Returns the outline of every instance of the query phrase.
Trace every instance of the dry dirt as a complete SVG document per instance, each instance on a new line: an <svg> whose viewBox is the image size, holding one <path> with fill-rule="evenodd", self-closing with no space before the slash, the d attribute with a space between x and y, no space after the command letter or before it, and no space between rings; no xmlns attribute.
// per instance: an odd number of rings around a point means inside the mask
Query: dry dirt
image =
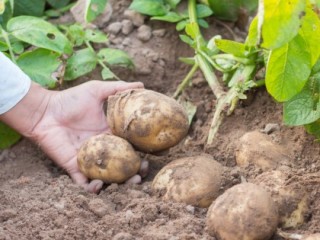
<svg viewBox="0 0 320 240"><path fill-rule="evenodd" d="M151 188L151 182L158 171L165 165L176 158L207 153L211 155L219 162L233 171L234 184L244 181L252 182L263 172L259 169L252 167L238 168L235 159L237 142L246 132L263 130L267 124L273 123L279 126L269 136L274 144L284 149L288 154L291 168L285 168L286 174L305 191L308 198L308 210L305 214L305 222L295 228L283 229L274 235L273 240L285 239L283 232L291 234L308 234L320 232L320 144L301 127L292 128L282 124L282 107L270 98L263 87L250 94L250 100L241 103L233 114L224 121L213 144L206 145L206 137L213 113L215 100L213 94L199 73L192 81L193 85L185 90L183 96L197 106L197 111L186 139L164 156L142 155L142 157L150 161L150 173L141 185L108 185L97 195L87 193L73 183L64 171L55 166L37 146L25 139L9 149L0 152L0 239L65 239L112 239L116 240L143 239L168 239L172 240L193 239L216 239L206 231L205 220L207 210L178 203L161 201ZM153 36L147 41L138 40L138 28L134 27L130 33L111 34L110 46L125 49L132 57L137 65L135 70L114 69L123 80L144 82L146 88L158 91L171 96L190 67L178 62L179 56L192 56L192 51L180 41L173 25L145 19L145 24L151 27ZM123 13L131 1L111 1L114 9L111 20L101 28L107 32L107 25L114 22L121 22L124 18ZM209 34L220 34L227 38L232 38L230 32L212 18ZM86 81L92 78L100 79L98 71L80 81ZM240 33L233 25L229 25L241 39Z"/></svg>

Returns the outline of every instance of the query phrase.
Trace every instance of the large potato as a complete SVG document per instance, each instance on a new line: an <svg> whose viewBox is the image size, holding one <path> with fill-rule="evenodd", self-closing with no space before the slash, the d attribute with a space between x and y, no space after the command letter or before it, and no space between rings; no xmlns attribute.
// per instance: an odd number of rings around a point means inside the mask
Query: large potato
<svg viewBox="0 0 320 240"><path fill-rule="evenodd" d="M119 137L107 134L101 134L92 137L82 145L78 153L77 159L80 171L90 179L99 179L108 183L122 183L134 175L139 171L141 162L140 158L134 150L130 143Z"/></svg>
<svg viewBox="0 0 320 240"><path fill-rule="evenodd" d="M219 194L221 189L223 167L209 155L200 155L202 156L189 157L178 159L171 162L160 170L153 181L152 187L161 194L164 200L171 200L201 207L208 207Z"/></svg>
<svg viewBox="0 0 320 240"><path fill-rule="evenodd" d="M210 207L208 211L206 224L210 235L217 237L220 240L265 240L270 239L273 234L276 230L278 223L278 213L277 208L268 192L261 187L251 183L244 183L233 186L215 200Z"/></svg>
<svg viewBox="0 0 320 240"><path fill-rule="evenodd" d="M142 89L134 89L125 91L108 98L107 119L109 125L113 133L114 134L127 140L137 148L145 152L155 152L165 150L179 143L187 134L189 126L187 114L182 106L173 99L167 96L150 90Z"/></svg>

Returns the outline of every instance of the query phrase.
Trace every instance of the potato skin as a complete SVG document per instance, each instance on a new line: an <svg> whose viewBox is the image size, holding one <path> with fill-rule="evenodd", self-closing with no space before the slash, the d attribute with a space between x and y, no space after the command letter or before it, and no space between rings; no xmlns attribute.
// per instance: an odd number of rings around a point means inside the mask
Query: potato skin
<svg viewBox="0 0 320 240"><path fill-rule="evenodd" d="M223 167L209 155L200 155L200 156L181 158L171 162L161 169L154 179L152 185L153 189L159 192L162 196L163 200L172 200L176 202L181 202L192 205L205 208L209 206L215 198L219 195L221 184Z"/></svg>
<svg viewBox="0 0 320 240"><path fill-rule="evenodd" d="M149 90L143 89L131 89L112 96L108 97L107 120L109 125L113 133L114 134L127 140L138 149L145 152L156 152L165 150L179 143L187 134L189 126L188 117L183 107L175 100L163 94Z"/></svg>
<svg viewBox="0 0 320 240"><path fill-rule="evenodd" d="M78 153L77 158L79 168L82 173L91 179L99 179L108 183L122 183L139 172L141 161L138 155L134 150L130 143L119 137L108 134L101 134L92 137L85 142L81 147Z"/></svg>
<svg viewBox="0 0 320 240"><path fill-rule="evenodd" d="M278 214L276 206L271 198L270 194L261 187L251 183L244 183L233 186L215 200L208 210L206 223L210 235L214 236L220 240L266 240L271 238L277 227L278 223Z"/></svg>

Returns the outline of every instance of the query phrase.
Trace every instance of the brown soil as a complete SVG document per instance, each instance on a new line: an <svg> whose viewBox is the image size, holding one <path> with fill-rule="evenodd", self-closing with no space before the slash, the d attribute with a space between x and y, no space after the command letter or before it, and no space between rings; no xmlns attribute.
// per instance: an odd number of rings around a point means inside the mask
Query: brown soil
<svg viewBox="0 0 320 240"><path fill-rule="evenodd" d="M275 144L285 149L289 154L292 168L286 168L287 173L305 190L309 201L309 210L305 215L305 221L302 225L289 229L280 229L271 240L288 239L283 237L283 232L306 235L320 231L320 144L301 127L289 127L282 124L282 107L278 104L262 88L250 94L250 100L241 103L232 115L225 119L213 144L206 146L206 139L213 113L215 100L214 95L199 73L192 81L193 85L184 91L183 96L197 106L197 111L186 139L177 146L171 149L167 155L157 156L148 154L142 156L150 162L150 173L141 185L122 185L114 184L108 185L97 195L88 193L74 184L64 171L55 166L37 146L25 139L9 149L0 152L0 239L112 239L116 240L143 239L169 239L173 240L188 239L216 239L208 234L205 223L207 209L198 208L179 203L162 201L151 189L151 183L154 177L161 168L174 159L181 157L198 155L202 153L210 154L219 162L233 171L234 184L244 181L252 182L262 171L254 167L240 168L236 166L235 155L237 143L242 135L253 130L261 131L268 123L277 123L281 128L269 134ZM171 96L190 67L178 62L178 56L192 56L192 51L180 41L173 25L145 19L145 23L155 30L163 30L166 34L154 34L150 40L145 43L137 39L137 27L127 36L122 33L112 36L110 46L123 48L134 58L136 70L113 69L121 78L130 81L143 81L145 87ZM122 20L124 10L128 7L130 0L112 1L114 13L109 23ZM209 34L220 34L227 38L233 37L228 30L212 19ZM92 78L100 79L98 71L79 81L86 81ZM242 35L230 24L240 39ZM122 44L125 38L129 45Z"/></svg>

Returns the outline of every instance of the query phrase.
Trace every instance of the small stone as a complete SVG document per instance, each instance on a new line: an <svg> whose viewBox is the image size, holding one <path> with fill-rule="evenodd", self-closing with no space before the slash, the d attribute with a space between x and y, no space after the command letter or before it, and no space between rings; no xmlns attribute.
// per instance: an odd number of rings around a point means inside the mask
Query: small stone
<svg viewBox="0 0 320 240"><path fill-rule="evenodd" d="M131 45L131 39L127 37L127 38L124 39L122 43L124 46L128 46Z"/></svg>
<svg viewBox="0 0 320 240"><path fill-rule="evenodd" d="M134 213L130 210L127 210L125 214L125 218L128 223L130 223L131 219L134 217Z"/></svg>
<svg viewBox="0 0 320 240"><path fill-rule="evenodd" d="M0 162L8 158L9 154L9 150L7 149L4 150L3 149L1 153L0 151Z"/></svg>
<svg viewBox="0 0 320 240"><path fill-rule="evenodd" d="M120 22L116 22L112 23L108 26L107 31L110 33L117 35L120 31L122 27L122 23Z"/></svg>
<svg viewBox="0 0 320 240"><path fill-rule="evenodd" d="M145 42L149 41L152 36L152 32L151 27L150 27L146 25L143 25L138 28L138 33L137 35L138 39L144 42Z"/></svg>
<svg viewBox="0 0 320 240"><path fill-rule="evenodd" d="M132 240L136 239L129 233L121 232L117 234L111 239L114 240Z"/></svg>
<svg viewBox="0 0 320 240"><path fill-rule="evenodd" d="M123 41L124 40L120 37L110 40L111 43L115 45L121 45Z"/></svg>
<svg viewBox="0 0 320 240"><path fill-rule="evenodd" d="M159 29L152 31L152 34L157 37L164 37L164 36L166 33L166 29Z"/></svg>
<svg viewBox="0 0 320 240"><path fill-rule="evenodd" d="M187 212L188 212L193 215L195 212L195 207L191 205L187 205L186 208Z"/></svg>
<svg viewBox="0 0 320 240"><path fill-rule="evenodd" d="M141 14L133 10L127 9L126 11L125 9L124 16L127 18L131 20L134 26L139 27L143 25L144 23L144 21L145 17Z"/></svg>
<svg viewBox="0 0 320 240"><path fill-rule="evenodd" d="M280 128L279 124L275 123L268 123L263 130L260 131L267 134L270 134L276 131L279 131L280 129Z"/></svg>
<svg viewBox="0 0 320 240"><path fill-rule="evenodd" d="M97 199L93 199L89 202L88 206L90 210L91 211L96 215L99 217L102 217L109 213L113 211L115 209L112 209L111 205L104 203L105 202L101 199L95 198Z"/></svg>
<svg viewBox="0 0 320 240"><path fill-rule="evenodd" d="M122 22L122 33L125 35L127 35L131 33L134 27L132 21L125 19Z"/></svg>

